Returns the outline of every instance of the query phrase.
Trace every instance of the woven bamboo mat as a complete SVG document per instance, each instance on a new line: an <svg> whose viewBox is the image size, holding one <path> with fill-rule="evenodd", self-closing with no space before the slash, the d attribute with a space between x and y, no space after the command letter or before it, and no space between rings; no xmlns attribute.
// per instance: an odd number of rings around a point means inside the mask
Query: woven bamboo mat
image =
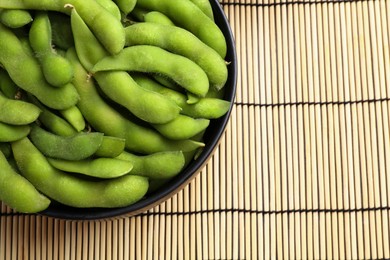
<svg viewBox="0 0 390 260"><path fill-rule="evenodd" d="M136 217L101 222L68 222L35 215L15 215L3 204L0 219L0 259L264 259L273 258L318 259L333 258L337 259L390 258L389 220L390 208L390 122L390 55L389 51L390 21L390 0L336 1L263 1L226 0L221 2L236 39L239 68L237 96L227 130L215 154L197 177L177 195L159 206Z"/></svg>

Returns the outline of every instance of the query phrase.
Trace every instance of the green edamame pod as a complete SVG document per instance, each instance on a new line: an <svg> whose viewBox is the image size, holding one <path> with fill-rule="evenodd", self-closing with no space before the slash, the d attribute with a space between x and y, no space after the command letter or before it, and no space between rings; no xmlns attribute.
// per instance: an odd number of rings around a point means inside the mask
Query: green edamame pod
<svg viewBox="0 0 390 260"><path fill-rule="evenodd" d="M144 20L145 22L149 22L161 24L167 25L174 26L174 24L171 19L164 14L160 12L156 11L150 11L144 15Z"/></svg>
<svg viewBox="0 0 390 260"><path fill-rule="evenodd" d="M166 123L178 116L180 109L174 102L159 94L144 89L139 86L132 79L129 74L123 71L116 71L112 72L100 72L95 74L94 77L97 81L101 90L112 100L128 109L133 114L137 117L147 122L154 123ZM72 10L71 17L72 27L74 30L76 51L79 58L82 63L87 69L91 68L96 62L104 57L108 56L103 48L75 10Z"/></svg>
<svg viewBox="0 0 390 260"><path fill-rule="evenodd" d="M103 136L102 144L101 145L95 153L94 156L99 157L104 157L113 158L117 156L123 152L125 148L125 144L126 140L122 138L119 138L111 136Z"/></svg>
<svg viewBox="0 0 390 260"><path fill-rule="evenodd" d="M192 2L189 0L183 0L179 1L175 0L167 0L163 1L159 0L138 0L136 6L150 10L153 10L161 12L165 14L177 25L191 32L195 35L202 41L212 48L217 51L222 58L226 57L227 47L225 38L222 32L217 25Z"/></svg>
<svg viewBox="0 0 390 260"><path fill-rule="evenodd" d="M213 88L220 89L225 85L228 77L228 70L225 60L214 50L201 41L194 35L186 30L175 26L171 26L153 23L146 23L136 23L125 28L126 38L126 46L141 45L152 45L160 47L174 53L181 55L190 59L199 65L204 70L208 77L210 84Z"/></svg>
<svg viewBox="0 0 390 260"><path fill-rule="evenodd" d="M0 122L15 125L27 125L34 122L40 115L41 111L38 107L31 103L20 100L9 99L5 97L0 92Z"/></svg>
<svg viewBox="0 0 390 260"><path fill-rule="evenodd" d="M171 100L155 92L150 91L140 87L131 77L129 74L123 71L104 71L93 74L100 88L109 98L128 109L135 116L149 123L161 124L169 122L175 119L180 114L180 107Z"/></svg>
<svg viewBox="0 0 390 260"><path fill-rule="evenodd" d="M151 78L144 75L138 74L132 74L133 79L137 82L140 86L159 93L172 99L177 104L182 108L181 113L182 114L196 118L215 119L220 117L227 113L230 107L230 102L222 99L216 98L202 98L196 103L191 105L187 103L187 99L185 95L171 89L162 86Z"/></svg>
<svg viewBox="0 0 390 260"><path fill-rule="evenodd" d="M138 45L125 48L115 56L108 56L99 61L91 71L95 73L100 71L121 70L143 72L161 74L170 78L179 85L188 91L203 98L207 94L209 87L209 83L208 78L204 71L195 63L186 57L169 52L159 47L147 45Z"/></svg>
<svg viewBox="0 0 390 260"><path fill-rule="evenodd" d="M7 124L0 122L0 142L10 142L15 141L27 136L30 132L30 128L31 129L29 125L21 125L23 126L13 125Z"/></svg>
<svg viewBox="0 0 390 260"><path fill-rule="evenodd" d="M148 189L148 179L144 177L129 174L113 179L97 181L89 181L75 176L56 169L50 164L42 153L32 144L28 138L23 139L12 143L12 148L15 160L23 176L27 179L39 190L47 196L65 205L84 208L99 207L109 208L129 206L142 198L146 193Z"/></svg>
<svg viewBox="0 0 390 260"><path fill-rule="evenodd" d="M16 9L5 9L7 10L2 10L0 13L0 23L1 23L8 27L13 29L22 27L28 24L33 21L33 20L30 13L26 10Z"/></svg>
<svg viewBox="0 0 390 260"><path fill-rule="evenodd" d="M212 7L209 0L191 0L191 2L192 2L204 13L212 20L214 20L214 17Z"/></svg>
<svg viewBox="0 0 390 260"><path fill-rule="evenodd" d="M122 12L127 15L128 14L134 9L137 0L113 0L117 5Z"/></svg>
<svg viewBox="0 0 390 260"><path fill-rule="evenodd" d="M69 108L64 110L60 110L59 112L66 120L68 122L72 125L77 132L79 132L85 129L86 124L83 116L77 106L73 106Z"/></svg>
<svg viewBox="0 0 390 260"><path fill-rule="evenodd" d="M29 136L36 147L45 155L49 157L60 159L71 160L80 160L88 158L92 156L97 150L100 146L102 142L103 137L103 133L96 132L86 133L82 132L76 134L72 136L67 136L67 137L56 135L43 129L36 125L33 125Z"/></svg>
<svg viewBox="0 0 390 260"><path fill-rule="evenodd" d="M74 7L91 30L94 34L99 40L109 53L115 54L122 50L124 46L124 29L122 25L120 20L119 20L98 3L95 1L85 1L69 0L71 1L63 0Z"/></svg>
<svg viewBox="0 0 390 260"><path fill-rule="evenodd" d="M69 83L73 76L73 72L69 63L65 58L55 52L51 52L47 55L41 56L41 62L42 70L48 83L55 87L62 87Z"/></svg>
<svg viewBox="0 0 390 260"><path fill-rule="evenodd" d="M62 171L81 174L97 178L107 179L112 178L116 178L128 174L132 170L133 166L131 162L113 158L104 158L88 159L76 161L64 160L59 159L47 158L47 159L52 166Z"/></svg>
<svg viewBox="0 0 390 260"><path fill-rule="evenodd" d="M43 74L48 82L55 87L61 87L68 83L72 80L73 74L72 67L67 59L60 55L58 55L52 47L52 33L51 24L47 12L40 11L36 14L33 22L29 31L29 38L31 46L40 62L42 69Z"/></svg>
<svg viewBox="0 0 390 260"><path fill-rule="evenodd" d="M69 124L66 120L59 116L51 110L46 107L39 102L36 98L30 95L29 94L28 98L30 102L31 102L40 108L42 112L41 113L38 118L39 122L47 129L53 133L58 135L65 136L71 136L77 133L76 129Z"/></svg>
<svg viewBox="0 0 390 260"><path fill-rule="evenodd" d="M52 43L57 47L61 49L66 50L74 45L74 41L71 27L70 23L70 19L69 15L57 12L48 12L50 22L51 26L52 36Z"/></svg>
<svg viewBox="0 0 390 260"><path fill-rule="evenodd" d="M54 109L65 109L75 104L79 98L78 94L75 88L70 84L60 88L54 88L47 83L43 75L39 63L34 56L27 53L21 42L11 30L0 24L0 62L4 67L13 81L21 88L37 97L44 104ZM28 76L24 73L19 73L22 71L28 71Z"/></svg>
<svg viewBox="0 0 390 260"><path fill-rule="evenodd" d="M2 201L10 207L18 212L25 213L36 213L44 210L50 205L50 201L47 197L42 194L26 179L14 170L10 165L5 157L0 150L0 200Z"/></svg>
<svg viewBox="0 0 390 260"><path fill-rule="evenodd" d="M110 55L103 46L98 40L83 20L78 13L76 9L72 9L70 16L71 22L71 26L74 37L75 48L77 53L78 58L81 63L87 71L90 71L97 62L104 57Z"/></svg>
<svg viewBox="0 0 390 260"><path fill-rule="evenodd" d="M192 137L201 132L207 128L211 120L201 118L197 119L187 116L183 115L179 115L178 117L171 121L165 124L153 124L152 126L159 132L164 136L170 139L175 140L183 140L188 139Z"/></svg>
<svg viewBox="0 0 390 260"><path fill-rule="evenodd" d="M140 156L125 151L115 158L128 161L133 164L133 168L130 174L138 175L147 177L151 179L165 179L170 178L177 175L183 168L185 161L183 153L179 151L173 151L153 153L154 154Z"/></svg>
<svg viewBox="0 0 390 260"><path fill-rule="evenodd" d="M6 158L9 158L11 155L12 154L11 147L10 143L6 142L0 142L0 152L2 152Z"/></svg>
<svg viewBox="0 0 390 260"><path fill-rule="evenodd" d="M136 124L125 118L121 114L106 103L98 93L93 80L89 79L88 73L79 62L74 49L70 49L67 56L73 64L75 69L75 76L74 83L81 97L77 105L87 121L93 128L110 136L122 138L126 140L126 147L129 151L149 154L161 151L174 150L189 151L205 145L203 143L195 142L191 140L175 141L167 139L154 130Z"/></svg>
<svg viewBox="0 0 390 260"><path fill-rule="evenodd" d="M102 6L115 17L119 20L121 20L122 17L121 12L118 6L111 0L95 0Z"/></svg>

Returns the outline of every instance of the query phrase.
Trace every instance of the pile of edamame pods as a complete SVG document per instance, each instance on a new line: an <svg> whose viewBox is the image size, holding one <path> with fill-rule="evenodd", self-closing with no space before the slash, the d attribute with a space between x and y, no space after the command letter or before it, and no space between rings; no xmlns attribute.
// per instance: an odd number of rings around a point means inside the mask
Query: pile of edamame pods
<svg viewBox="0 0 390 260"><path fill-rule="evenodd" d="M43 212L53 201L76 208L112 208L129 206L143 198L150 190L180 173L197 156L204 146L203 138L210 121L221 117L228 112L231 106L230 102L223 99L229 64L225 59L227 48L223 33L214 21L213 12L209 0L49 0L44 1L26 0L1 0L0 5L0 199L16 211L26 213Z"/></svg>

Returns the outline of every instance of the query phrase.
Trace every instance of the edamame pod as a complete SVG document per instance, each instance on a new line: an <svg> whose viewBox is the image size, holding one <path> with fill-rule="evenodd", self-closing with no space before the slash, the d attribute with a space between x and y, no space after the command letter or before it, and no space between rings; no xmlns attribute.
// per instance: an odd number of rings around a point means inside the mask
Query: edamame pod
<svg viewBox="0 0 390 260"><path fill-rule="evenodd" d="M42 73L39 63L34 56L28 54L20 41L12 31L0 24L0 62L8 73L11 79L21 88L37 97L42 103L54 109L65 109L76 104L79 97L75 88L70 84L60 88L54 88L47 83ZM28 75L19 72L28 70Z"/></svg>
<svg viewBox="0 0 390 260"><path fill-rule="evenodd" d="M204 70L208 77L210 84L213 88L220 89L224 87L228 77L228 71L226 63L223 58L220 57L218 53L198 39L196 36L184 29L175 26L171 26L153 23L143 22L145 23L136 23L125 28L126 38L126 46L141 45L152 45L160 47L174 53L181 55L190 59L199 65Z"/></svg>
<svg viewBox="0 0 390 260"><path fill-rule="evenodd" d="M48 83L55 87L61 87L68 83L72 80L73 74L72 67L67 59L60 55L58 55L52 47L52 33L51 24L47 12L40 11L36 14L33 22L29 31L29 36L30 44L35 53L37 58L40 62L42 69L43 74Z"/></svg>
<svg viewBox="0 0 390 260"><path fill-rule="evenodd" d="M127 72L121 71L104 71L93 74L101 90L112 100L128 109L135 116L147 122L157 124L163 124L173 120L180 114L180 107L171 100L155 92L150 91L140 87L131 77Z"/></svg>
<svg viewBox="0 0 390 260"><path fill-rule="evenodd" d="M227 113L230 107L230 102L222 99L216 98L202 98L196 103L191 105L187 103L187 99L185 95L171 89L162 86L151 78L144 75L138 74L132 74L133 79L137 82L140 86L159 93L172 99L177 104L182 108L181 113L182 114L196 118L215 119L220 117Z"/></svg>
<svg viewBox="0 0 390 260"><path fill-rule="evenodd" d="M36 125L33 125L29 136L36 147L45 155L49 157L60 159L71 160L80 160L88 158L92 156L97 150L100 146L102 142L103 137L103 133L96 132L86 133L83 132L67 137L56 135L45 130Z"/></svg>
<svg viewBox="0 0 390 260"><path fill-rule="evenodd" d="M67 56L73 64L75 69L75 73L74 84L80 94L81 98L77 105L88 122L93 128L110 136L122 138L126 140L126 147L129 151L147 154L163 151L173 150L190 151L205 145L191 140L175 141L171 140L165 138L157 132L155 130L138 125L125 118L121 114L106 103L102 98L97 91L94 81L89 78L88 73L83 67L78 60L74 49L70 49Z"/></svg>
<svg viewBox="0 0 390 260"><path fill-rule="evenodd" d="M33 20L30 13L26 10L16 9L8 9L0 11L0 22L8 27L13 29L22 27L28 24L33 21Z"/></svg>
<svg viewBox="0 0 390 260"><path fill-rule="evenodd" d="M111 0L95 0L102 6L115 17L119 20L121 20L121 16L122 18L121 12L118 6Z"/></svg>
<svg viewBox="0 0 390 260"><path fill-rule="evenodd" d="M132 170L133 166L131 162L113 158L102 158L88 159L76 161L64 160L51 158L47 158L50 164L54 167L62 171L81 174L97 178L107 179L119 177L129 173Z"/></svg>
<svg viewBox="0 0 390 260"><path fill-rule="evenodd" d="M104 57L109 55L106 49L101 44L87 25L83 20L78 13L76 9L72 9L70 16L71 18L71 26L74 37L75 48L77 53L78 58L80 62L84 67L89 72L97 62Z"/></svg>
<svg viewBox="0 0 390 260"><path fill-rule="evenodd" d="M15 171L13 167L9 164L7 160L0 150L0 200L18 212L25 213L35 213L40 212L44 210L50 205L50 201L47 197L42 194L25 178Z"/></svg>
<svg viewBox="0 0 390 260"><path fill-rule="evenodd" d="M7 124L0 122L0 142L10 142L15 141L27 136L30 132L30 128L31 129L29 125L24 125L20 126Z"/></svg>
<svg viewBox="0 0 390 260"><path fill-rule="evenodd" d="M159 47L147 45L138 45L125 48L115 56L108 56L96 63L92 70L93 74L100 71L121 70L143 72L161 74L170 78L179 85L190 92L203 98L207 93L209 89L209 83L208 78L204 71L195 63L189 59L180 55L174 54Z"/></svg>
<svg viewBox="0 0 390 260"><path fill-rule="evenodd" d="M77 107L78 106L73 106L69 108L64 110L60 110L59 112L66 120L69 124L73 126L76 131L79 132L85 129L86 124L83 116L81 112Z"/></svg>
<svg viewBox="0 0 390 260"><path fill-rule="evenodd" d="M183 168L185 161L183 153L179 151L160 152L142 156L133 154L125 151L116 158L123 160L129 161L133 164L133 168L130 174L138 175L147 177L151 179L165 179L170 178L177 175Z"/></svg>
<svg viewBox="0 0 390 260"><path fill-rule="evenodd" d="M223 59L226 56L227 46L225 38L222 32L217 25L192 2L189 0L183 0L179 1L175 0L137 0L137 6L150 10L154 10L159 11L167 15L176 25L188 30L209 46L218 52Z"/></svg>
<svg viewBox="0 0 390 260"><path fill-rule="evenodd" d="M31 103L20 100L9 99L5 97L0 92L0 122L15 125L27 125L34 122L40 115L41 111L38 107Z"/></svg>
<svg viewBox="0 0 390 260"><path fill-rule="evenodd" d="M95 1L90 1L86 0L82 1L74 0L62 0L62 2L65 2L64 5L69 4L73 5L80 15L85 22L109 53L115 54L122 50L124 46L124 29L120 21L114 16Z"/></svg>
<svg viewBox="0 0 390 260"><path fill-rule="evenodd" d="M32 144L28 138L23 139L12 143L12 148L15 160L23 176L27 179L39 190L47 196L63 204L74 207L81 207L85 208L98 207L111 208L128 206L138 201L146 194L149 184L147 178L141 176L131 175L126 175L113 179L98 181L89 181L75 176L56 169L50 164L42 153Z"/></svg>
<svg viewBox="0 0 390 260"><path fill-rule="evenodd" d="M94 155L96 157L104 157L113 158L117 156L123 152L125 148L126 139L110 136L103 136L102 144L101 145L98 149Z"/></svg>
<svg viewBox="0 0 390 260"><path fill-rule="evenodd" d="M164 136L170 139L175 140L183 140L188 139L203 131L209 126L210 120L201 118L199 119L195 119L191 117L183 115L179 115L178 117L171 121L165 124L153 124L152 126L160 133Z"/></svg>
<svg viewBox="0 0 390 260"><path fill-rule="evenodd" d="M214 17L212 8L211 4L209 0L191 0L191 2L192 2L204 13L212 20L214 20Z"/></svg>

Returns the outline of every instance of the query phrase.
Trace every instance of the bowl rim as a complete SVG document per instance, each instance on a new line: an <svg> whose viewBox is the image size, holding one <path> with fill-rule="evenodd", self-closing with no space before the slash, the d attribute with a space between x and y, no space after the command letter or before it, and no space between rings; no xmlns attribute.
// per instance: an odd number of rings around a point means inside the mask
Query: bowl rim
<svg viewBox="0 0 390 260"><path fill-rule="evenodd" d="M228 77L227 84L230 87L225 90L224 99L231 102L228 112L220 118L213 120L205 133L212 131L212 135L205 135L205 146L202 152L197 159L193 161L183 169L181 173L166 184L163 189L158 189L154 191L141 200L127 207L115 208L77 208L65 206L54 202L48 209L38 213L39 215L61 219L77 221L94 220L92 221L122 218L141 214L167 200L182 190L193 179L199 174L212 156L221 141L222 137L226 130L227 125L230 119L236 94L237 82L237 58L235 40L228 20L221 5L218 0L210 0L211 5L214 13L214 17L215 21L220 28L224 35L227 43L227 50L226 61L229 62L228 67Z"/></svg>

